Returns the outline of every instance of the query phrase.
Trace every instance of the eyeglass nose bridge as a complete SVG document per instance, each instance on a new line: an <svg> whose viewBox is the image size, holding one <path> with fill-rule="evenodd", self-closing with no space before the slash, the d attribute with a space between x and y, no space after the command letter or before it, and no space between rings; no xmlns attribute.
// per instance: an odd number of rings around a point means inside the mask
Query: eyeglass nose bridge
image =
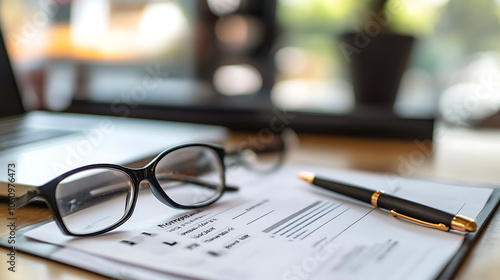
<svg viewBox="0 0 500 280"><path fill-rule="evenodd" d="M140 190L142 185L140 184L147 183L149 188L155 197L161 202L166 205L170 207L179 207L162 191L160 191L161 187L154 177L154 169L151 167L146 167L144 168L135 170L136 183Z"/></svg>
<svg viewBox="0 0 500 280"><path fill-rule="evenodd" d="M157 185L152 182L148 180L149 187L154 196L161 202L166 205L171 207L175 207L174 206L170 200L166 198L166 194L164 194L164 192L159 191Z"/></svg>
<svg viewBox="0 0 500 280"><path fill-rule="evenodd" d="M135 170L134 174L136 178L138 184L142 183L144 180L150 178L151 174L150 176L151 173L148 167L146 167L139 169L135 169L134 172Z"/></svg>

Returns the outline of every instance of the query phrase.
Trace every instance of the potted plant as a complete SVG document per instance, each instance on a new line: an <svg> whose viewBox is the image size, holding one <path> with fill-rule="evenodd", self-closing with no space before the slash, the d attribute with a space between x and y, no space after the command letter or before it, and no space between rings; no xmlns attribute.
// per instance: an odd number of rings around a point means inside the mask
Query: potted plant
<svg viewBox="0 0 500 280"><path fill-rule="evenodd" d="M396 10L387 8L387 0L376 0L371 2L370 8L365 21L352 32L345 33L340 36L340 50L344 58L350 74L353 86L356 103L358 107L371 107L392 110L398 91L401 79L406 69L415 41L415 37L394 32L391 28L392 14Z"/></svg>

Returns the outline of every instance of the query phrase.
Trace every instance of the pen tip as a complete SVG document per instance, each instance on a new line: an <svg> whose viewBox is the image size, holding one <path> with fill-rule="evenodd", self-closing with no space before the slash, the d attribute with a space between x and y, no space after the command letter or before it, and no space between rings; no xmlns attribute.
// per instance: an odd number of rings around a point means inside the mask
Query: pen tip
<svg viewBox="0 0 500 280"><path fill-rule="evenodd" d="M311 172L308 172L302 171L298 173L298 177L303 180L309 183L313 183L314 177L315 179L315 174Z"/></svg>
<svg viewBox="0 0 500 280"><path fill-rule="evenodd" d="M456 215L452 220L451 224L451 228L457 230L465 232L472 232L476 231L477 227L477 225L473 219L466 217L462 215Z"/></svg>

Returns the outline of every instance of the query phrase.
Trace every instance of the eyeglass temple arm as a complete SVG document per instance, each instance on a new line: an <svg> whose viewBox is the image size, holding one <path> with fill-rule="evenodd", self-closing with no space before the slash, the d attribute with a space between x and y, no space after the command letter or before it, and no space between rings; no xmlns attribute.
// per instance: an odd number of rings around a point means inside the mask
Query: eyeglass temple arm
<svg viewBox="0 0 500 280"><path fill-rule="evenodd" d="M224 191L230 192L234 192L239 190L239 187L235 186L227 185L224 186Z"/></svg>
<svg viewBox="0 0 500 280"><path fill-rule="evenodd" d="M36 188L31 188L33 189L30 189L24 194L17 198L15 204L15 209L17 209L24 206L28 204L34 199L40 195L40 191Z"/></svg>
<svg viewBox="0 0 500 280"><path fill-rule="evenodd" d="M248 150L252 151L257 154L264 153L270 153L283 152L285 149L285 143L283 139L280 139L280 141L274 145L266 145L262 147L252 147L250 146L237 149L227 150L225 152L225 156L233 157L235 156L239 156L244 150Z"/></svg>
<svg viewBox="0 0 500 280"><path fill-rule="evenodd" d="M167 174L161 174L161 176L157 174L157 178L160 180L169 180L185 182L194 184L211 189L217 189L217 186L211 184L198 179L182 175L182 174L171 175ZM224 191L233 192L238 191L239 187L225 184L227 185L224 186Z"/></svg>

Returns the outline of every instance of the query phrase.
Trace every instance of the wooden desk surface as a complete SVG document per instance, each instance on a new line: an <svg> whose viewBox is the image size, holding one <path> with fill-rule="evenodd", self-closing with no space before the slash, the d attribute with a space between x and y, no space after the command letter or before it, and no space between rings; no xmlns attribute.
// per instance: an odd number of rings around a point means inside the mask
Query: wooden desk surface
<svg viewBox="0 0 500 280"><path fill-rule="evenodd" d="M500 131L485 130L481 131L472 131L464 129L450 129L440 128L431 149L428 142L380 140L326 136L300 135L300 148L290 154L289 161L295 163L320 165L330 167L394 173L405 176L417 176L496 184L500 184ZM498 209L492 220L458 271L457 279L497 279L500 273L500 216ZM102 276L83 270L19 252L16 253L17 261L17 273L7 271L7 249L0 248L0 279L108 279ZM51 217L45 208L32 206L16 210L18 229ZM7 205L3 201L0 205L0 236L8 234L7 221ZM244 134L233 134L228 144L236 144L249 139L250 135Z"/></svg>

